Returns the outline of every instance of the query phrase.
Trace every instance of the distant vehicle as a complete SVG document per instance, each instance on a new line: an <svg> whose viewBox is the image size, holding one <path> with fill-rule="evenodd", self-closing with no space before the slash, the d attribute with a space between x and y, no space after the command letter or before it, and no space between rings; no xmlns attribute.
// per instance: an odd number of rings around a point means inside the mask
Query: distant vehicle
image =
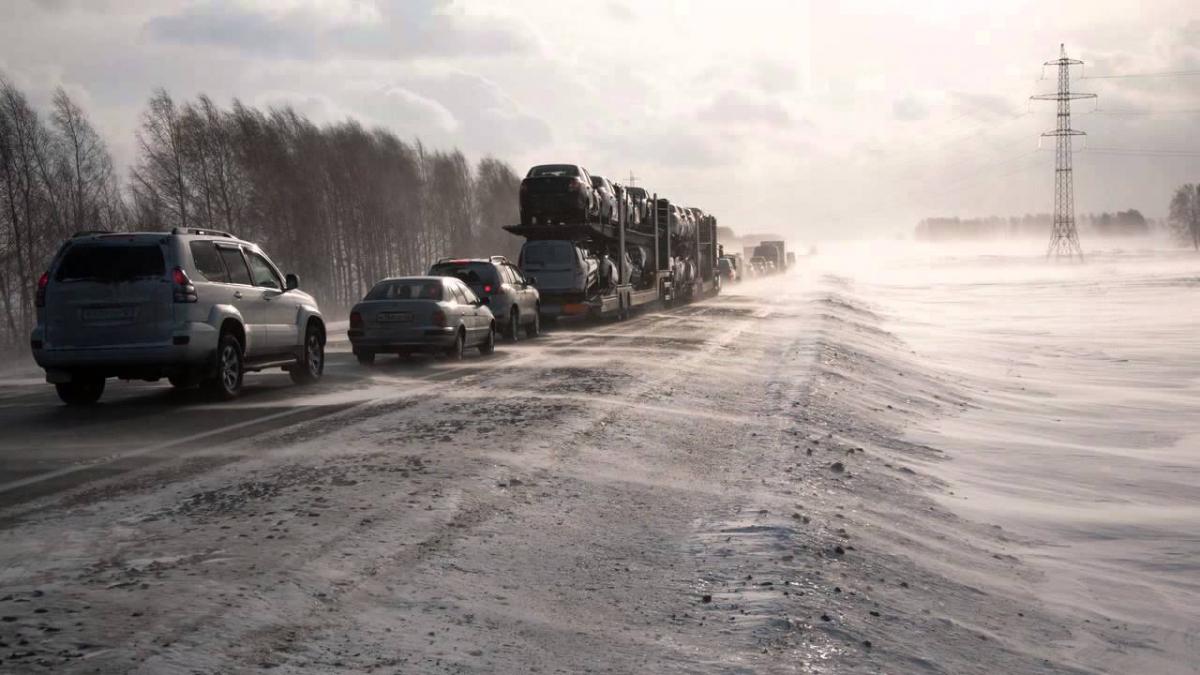
<svg viewBox="0 0 1200 675"><path fill-rule="evenodd" d="M528 337L537 337L540 333L540 295L535 285L536 279L526 277L520 270L503 256L493 256L485 259L441 259L430 268L429 275L454 277L462 281L480 298L486 298L488 306L505 336L512 341L516 341L522 329Z"/></svg>
<svg viewBox="0 0 1200 675"><path fill-rule="evenodd" d="M754 250L754 255L763 258L772 263L773 271L783 272L787 267L787 263L785 242L780 240L773 240L771 241L762 241Z"/></svg>
<svg viewBox="0 0 1200 675"><path fill-rule="evenodd" d="M796 256L795 252L789 251L786 254L786 263L788 268L794 267L796 260Z"/></svg>
<svg viewBox="0 0 1200 675"><path fill-rule="evenodd" d="M522 181L519 192L519 200L521 223L525 225L536 225L563 222L572 223L599 219L601 213L599 195L594 187L591 175L581 166L570 164L546 164L532 167Z"/></svg>
<svg viewBox="0 0 1200 675"><path fill-rule="evenodd" d="M648 227L651 223L653 218L652 213L653 205L651 196L644 188L638 187L627 187L625 188L631 199L633 206L633 210L637 213L638 217L636 222L644 226L643 229L649 229Z"/></svg>
<svg viewBox="0 0 1200 675"><path fill-rule="evenodd" d="M631 229L638 229L641 222L641 216L640 212L636 207L628 188L620 184L614 183L612 185L614 190L618 207L626 209L627 219L627 226Z"/></svg>
<svg viewBox="0 0 1200 675"><path fill-rule="evenodd" d="M496 320L483 299L479 298L466 284L456 278L438 276L389 278L378 282L351 311L348 334L354 354L361 365L373 364L378 353L393 353L405 357L417 351L444 353L449 359L462 360L465 348L477 347L483 355L494 353L497 328Z"/></svg>
<svg viewBox="0 0 1200 675"><path fill-rule="evenodd" d="M299 290L299 278L293 274L284 275L257 245L216 230L176 229L168 233L82 233L65 242L39 281L36 299L37 323L30 338L33 356L66 404L91 404L102 396L107 378L155 381L164 377L179 389L201 385L223 399L233 399L241 390L244 373L277 367L287 370L296 384L316 383L324 373L325 322L313 297Z"/></svg>
<svg viewBox="0 0 1200 675"><path fill-rule="evenodd" d="M614 224L618 221L618 199L612 183L602 176L593 175L591 178L592 185L598 196L600 203L600 218L601 222Z"/></svg>
<svg viewBox="0 0 1200 675"><path fill-rule="evenodd" d="M751 257L750 263L754 273L754 276L762 276L766 274L768 270L766 259L760 256Z"/></svg>
<svg viewBox="0 0 1200 675"><path fill-rule="evenodd" d="M726 256L721 256L718 261L718 273L724 281L735 282L740 280L733 258Z"/></svg>

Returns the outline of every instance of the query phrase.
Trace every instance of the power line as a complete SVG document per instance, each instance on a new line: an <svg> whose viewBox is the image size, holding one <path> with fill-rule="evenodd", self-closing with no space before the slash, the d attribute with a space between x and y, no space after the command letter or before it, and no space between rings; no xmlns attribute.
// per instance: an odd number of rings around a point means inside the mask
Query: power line
<svg viewBox="0 0 1200 675"><path fill-rule="evenodd" d="M1131 116L1169 115L1174 114L1200 114L1200 109L1157 110L1109 110L1098 109L1076 114L1083 115Z"/></svg>
<svg viewBox="0 0 1200 675"><path fill-rule="evenodd" d="M1200 150L1151 149L1129 148L1099 147L1085 147L1080 150L1081 153L1116 155L1125 155L1171 157L1175 156L1182 157L1200 157Z"/></svg>
<svg viewBox="0 0 1200 675"><path fill-rule="evenodd" d="M1200 76L1200 69L1189 70L1169 71L1147 73L1102 75L1096 76L1083 75L1079 79L1083 80L1092 79L1118 79L1141 78Z"/></svg>

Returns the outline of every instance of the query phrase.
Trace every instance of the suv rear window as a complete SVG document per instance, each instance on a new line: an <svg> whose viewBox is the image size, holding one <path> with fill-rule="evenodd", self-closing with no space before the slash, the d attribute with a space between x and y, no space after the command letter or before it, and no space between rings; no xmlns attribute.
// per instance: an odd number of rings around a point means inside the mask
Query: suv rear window
<svg viewBox="0 0 1200 675"><path fill-rule="evenodd" d="M136 244L124 245L102 244L81 244L68 248L58 267L55 277L57 281L91 281L103 283L115 283L148 278L162 278L165 274L165 262L162 250L158 244Z"/></svg>
<svg viewBox="0 0 1200 675"><path fill-rule="evenodd" d="M430 271L431 276L445 276L459 279L469 286L480 286L485 284L494 285L499 284L499 278L493 263L475 262L451 262L435 264Z"/></svg>
<svg viewBox="0 0 1200 675"><path fill-rule="evenodd" d="M543 165L535 166L528 172L527 177L580 177L580 169L574 165L566 165L558 164L556 165Z"/></svg>

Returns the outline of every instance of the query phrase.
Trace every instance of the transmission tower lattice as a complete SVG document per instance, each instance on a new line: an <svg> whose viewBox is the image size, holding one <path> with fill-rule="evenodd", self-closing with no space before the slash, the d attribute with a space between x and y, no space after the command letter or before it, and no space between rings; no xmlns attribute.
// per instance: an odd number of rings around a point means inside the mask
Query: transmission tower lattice
<svg viewBox="0 0 1200 675"><path fill-rule="evenodd" d="M1043 137L1056 137L1055 188L1055 207L1053 225L1047 256L1084 259L1074 217L1073 173L1072 164L1072 136L1086 136L1085 132L1072 129L1070 119L1070 103L1074 100L1096 98L1096 94L1070 92L1070 66L1082 65L1083 61L1068 58L1064 45L1060 45L1060 58L1045 62L1044 66L1058 66L1058 93L1036 95L1030 98L1037 100L1051 100L1057 102L1057 124L1054 130L1043 133Z"/></svg>

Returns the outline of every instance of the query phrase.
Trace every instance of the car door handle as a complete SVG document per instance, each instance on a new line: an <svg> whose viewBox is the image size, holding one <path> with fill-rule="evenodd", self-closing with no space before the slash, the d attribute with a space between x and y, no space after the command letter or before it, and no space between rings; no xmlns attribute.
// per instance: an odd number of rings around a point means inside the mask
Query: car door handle
<svg viewBox="0 0 1200 675"><path fill-rule="evenodd" d="M235 291L233 295L234 298L239 299L243 298L243 295L241 291Z"/></svg>

